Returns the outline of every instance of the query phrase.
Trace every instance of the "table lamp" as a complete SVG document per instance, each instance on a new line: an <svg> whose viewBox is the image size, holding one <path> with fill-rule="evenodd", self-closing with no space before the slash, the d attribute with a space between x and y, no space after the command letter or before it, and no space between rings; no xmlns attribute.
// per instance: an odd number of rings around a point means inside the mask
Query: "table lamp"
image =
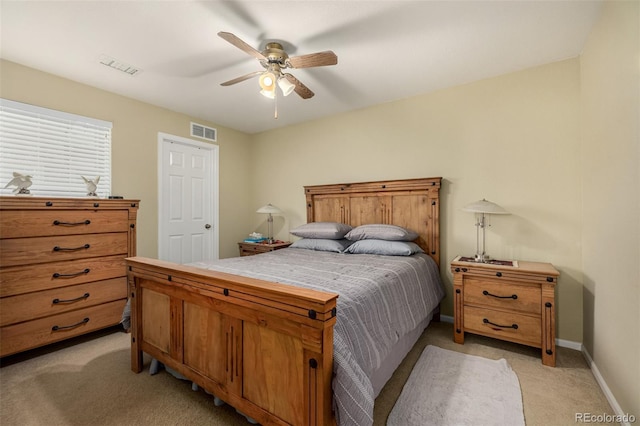
<svg viewBox="0 0 640 426"><path fill-rule="evenodd" d="M475 213L476 219L477 237L475 261L481 263L488 263L492 258L486 254L485 243L485 228L491 225L487 223L486 215L497 214L511 214L498 205L485 199L483 199L467 205L461 210ZM480 250L480 230L482 230L482 247Z"/></svg>
<svg viewBox="0 0 640 426"><path fill-rule="evenodd" d="M272 214L280 214L283 212L278 208L270 203L260 208L255 212L263 214L268 214L267 222L268 224L268 237L267 241L269 244L273 244L273 219Z"/></svg>

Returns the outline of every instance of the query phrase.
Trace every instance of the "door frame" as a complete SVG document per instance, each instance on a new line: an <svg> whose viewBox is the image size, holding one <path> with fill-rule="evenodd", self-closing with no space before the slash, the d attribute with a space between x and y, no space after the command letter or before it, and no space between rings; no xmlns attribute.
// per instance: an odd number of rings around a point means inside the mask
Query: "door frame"
<svg viewBox="0 0 640 426"><path fill-rule="evenodd" d="M163 181L164 169L163 160L165 151L165 142L169 141L180 144L202 149L208 152L210 162L209 181L212 193L210 210L212 215L211 221L213 229L212 254L212 258L215 260L219 259L219 145L208 143L160 132L158 132L158 177L158 259L165 248L163 245L163 236L165 231L165 219L163 211L164 193Z"/></svg>

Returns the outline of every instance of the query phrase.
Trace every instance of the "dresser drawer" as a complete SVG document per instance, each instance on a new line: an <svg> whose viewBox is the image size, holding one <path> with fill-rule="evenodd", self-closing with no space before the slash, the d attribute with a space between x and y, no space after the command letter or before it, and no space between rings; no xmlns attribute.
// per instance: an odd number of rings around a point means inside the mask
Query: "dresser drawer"
<svg viewBox="0 0 640 426"><path fill-rule="evenodd" d="M3 267L19 265L33 264L94 257L128 253L128 233L116 233L77 235L46 237L6 239L0 240L0 263Z"/></svg>
<svg viewBox="0 0 640 426"><path fill-rule="evenodd" d="M2 212L2 220L0 226L0 235L4 238L13 238L43 236L122 232L127 232L129 219L127 210L55 210L51 211L41 210L8 210Z"/></svg>
<svg viewBox="0 0 640 426"><path fill-rule="evenodd" d="M18 323L96 305L120 299L127 299L127 280L125 276L108 280L54 289L2 298L0 300L0 326Z"/></svg>
<svg viewBox="0 0 640 426"><path fill-rule="evenodd" d="M36 268L28 265L3 268L0 273L0 297L5 297L25 293L103 280L125 276L126 272L125 255L111 256L49 263L40 265Z"/></svg>
<svg viewBox="0 0 640 426"><path fill-rule="evenodd" d="M539 285L531 285L492 281L474 278L465 279L464 294L464 301L465 305L474 305L537 314L541 313L541 290Z"/></svg>
<svg viewBox="0 0 640 426"><path fill-rule="evenodd" d="M464 309L464 328L468 331L488 336L511 341L537 347L541 347L541 320L540 316L531 316L522 314L465 306Z"/></svg>
<svg viewBox="0 0 640 426"><path fill-rule="evenodd" d="M126 300L122 299L104 304L31 321L8 326L0 328L0 338L2 342L0 349L0 357L8 355L66 339L120 323Z"/></svg>

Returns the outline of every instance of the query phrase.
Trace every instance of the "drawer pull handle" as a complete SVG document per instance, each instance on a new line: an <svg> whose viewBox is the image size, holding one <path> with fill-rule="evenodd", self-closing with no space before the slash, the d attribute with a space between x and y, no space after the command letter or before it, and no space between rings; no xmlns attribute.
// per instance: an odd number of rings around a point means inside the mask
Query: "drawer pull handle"
<svg viewBox="0 0 640 426"><path fill-rule="evenodd" d="M80 222L64 222L57 220L53 220L53 225L60 226L71 226L88 225L92 222L88 219Z"/></svg>
<svg viewBox="0 0 640 426"><path fill-rule="evenodd" d="M52 327L52 331L57 331L61 330L74 328L87 323L89 322L89 317L85 318L81 321L75 324L70 325L66 326L61 326L55 325Z"/></svg>
<svg viewBox="0 0 640 426"><path fill-rule="evenodd" d="M53 274L53 278L63 278L76 277L85 274L87 274L91 271L89 270L91 269L87 268L82 271L74 273L66 274L55 273Z"/></svg>
<svg viewBox="0 0 640 426"><path fill-rule="evenodd" d="M518 325L517 324L507 325L500 325L490 322L488 319L484 318L483 321L484 324L489 324L496 327L503 328L512 328L516 330L518 329Z"/></svg>
<svg viewBox="0 0 640 426"><path fill-rule="evenodd" d="M72 248L67 248L56 246L53 249L53 251L75 251L83 249L89 249L90 247L90 245L88 244L84 244L83 246Z"/></svg>
<svg viewBox="0 0 640 426"><path fill-rule="evenodd" d="M500 296L492 294L485 290L481 293L486 296L490 296L495 298L506 299L511 299L515 300L519 297L515 294L507 296Z"/></svg>
<svg viewBox="0 0 640 426"><path fill-rule="evenodd" d="M68 303L76 302L77 301L87 299L90 295L89 293L85 293L85 294L81 296L74 299L67 299L67 300L55 298L52 302L53 304Z"/></svg>

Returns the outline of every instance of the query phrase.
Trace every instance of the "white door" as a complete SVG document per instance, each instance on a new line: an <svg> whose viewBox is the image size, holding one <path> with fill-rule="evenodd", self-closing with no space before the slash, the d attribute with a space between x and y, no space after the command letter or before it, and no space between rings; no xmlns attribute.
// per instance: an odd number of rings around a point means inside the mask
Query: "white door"
<svg viewBox="0 0 640 426"><path fill-rule="evenodd" d="M175 136L159 133L158 137L159 167L159 191L158 195L159 205L159 259L182 264L204 260L218 259L218 146Z"/></svg>

